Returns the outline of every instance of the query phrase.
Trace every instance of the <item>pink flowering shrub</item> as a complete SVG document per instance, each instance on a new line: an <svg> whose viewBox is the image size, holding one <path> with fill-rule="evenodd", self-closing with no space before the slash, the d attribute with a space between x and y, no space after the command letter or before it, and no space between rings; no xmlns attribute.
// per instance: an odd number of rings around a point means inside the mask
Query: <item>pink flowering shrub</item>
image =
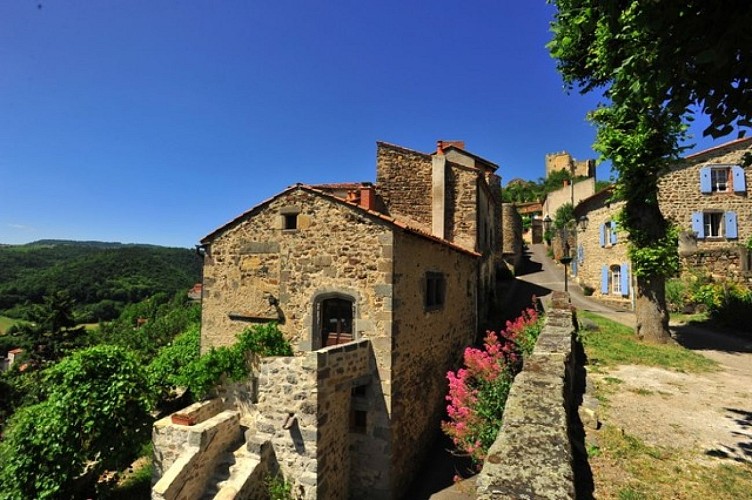
<svg viewBox="0 0 752 500"><path fill-rule="evenodd" d="M536 310L530 306L515 321L507 321L505 329L498 335L492 331L487 332L482 348L469 347L465 350L463 358L464 367L455 372L448 372L449 392L446 398L449 403L447 410L449 420L442 423L442 430L451 438L458 449L470 455L475 462L481 462L495 439L501 424L505 403L515 375L521 368L523 359L531 353L541 329L542 323Z"/></svg>

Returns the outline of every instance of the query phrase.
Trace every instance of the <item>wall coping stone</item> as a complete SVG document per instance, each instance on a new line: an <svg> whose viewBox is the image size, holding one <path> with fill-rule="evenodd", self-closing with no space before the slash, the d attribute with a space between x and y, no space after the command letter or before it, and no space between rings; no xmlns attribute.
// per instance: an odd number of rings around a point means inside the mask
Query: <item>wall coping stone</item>
<svg viewBox="0 0 752 500"><path fill-rule="evenodd" d="M483 499L502 498L575 499L575 478L572 449L569 432L569 409L573 407L574 346L576 327L568 293L553 291L551 308L547 313L544 325L533 352L515 379L508 397L499 434L489 451L476 483L476 498Z"/></svg>

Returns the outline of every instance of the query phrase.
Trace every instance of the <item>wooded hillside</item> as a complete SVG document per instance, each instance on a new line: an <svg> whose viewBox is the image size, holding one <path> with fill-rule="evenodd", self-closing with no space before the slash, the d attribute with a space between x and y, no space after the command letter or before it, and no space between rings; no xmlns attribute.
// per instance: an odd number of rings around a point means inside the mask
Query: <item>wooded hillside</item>
<svg viewBox="0 0 752 500"><path fill-rule="evenodd" d="M23 245L0 245L0 314L24 319L30 305L42 303L43 297L60 290L66 290L75 302L74 311L78 322L93 322L116 318L126 304L139 301L158 292L164 292L170 295L181 289L188 289L200 280L201 260L192 249L172 248L144 245L130 245L115 243L45 240Z"/></svg>

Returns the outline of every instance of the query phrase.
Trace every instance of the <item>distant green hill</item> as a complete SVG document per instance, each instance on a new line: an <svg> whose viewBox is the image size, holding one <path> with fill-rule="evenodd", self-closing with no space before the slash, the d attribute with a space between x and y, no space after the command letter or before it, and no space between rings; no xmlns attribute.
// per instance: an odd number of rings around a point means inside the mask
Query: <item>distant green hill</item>
<svg viewBox="0 0 752 500"><path fill-rule="evenodd" d="M62 240L41 240L30 244L0 246L0 313L12 317L23 317L32 304L41 303L44 296L58 290L67 290L76 303L75 313L81 322L115 319L126 304L137 302L158 292L172 294L179 290L187 289L200 280L201 262L193 249L89 241L81 242Z"/></svg>

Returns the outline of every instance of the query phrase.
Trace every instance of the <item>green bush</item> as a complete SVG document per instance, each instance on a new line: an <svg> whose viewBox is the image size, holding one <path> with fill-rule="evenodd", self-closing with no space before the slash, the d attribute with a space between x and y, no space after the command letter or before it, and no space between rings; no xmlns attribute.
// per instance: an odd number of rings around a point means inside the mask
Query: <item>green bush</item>
<svg viewBox="0 0 752 500"><path fill-rule="evenodd" d="M138 447L150 435L152 401L147 391L144 370L133 354L123 348L112 346L98 346L78 351L44 372L43 385L47 400L20 409L10 420L0 443L0 499L37 498L73 498L81 482L87 479L96 480L103 470L118 467L132 459Z"/></svg>
<svg viewBox="0 0 752 500"><path fill-rule="evenodd" d="M233 381L243 380L250 373L249 360L250 353L260 356L289 356L293 354L291 346L275 323L256 325L247 328L238 335L238 340L233 346L214 348L207 353L189 363L182 371L179 378L195 398L205 398L219 385L224 377Z"/></svg>
<svg viewBox="0 0 752 500"><path fill-rule="evenodd" d="M167 397L176 387L185 386L187 377L184 373L185 368L200 357L200 324L194 324L185 332L177 336L172 343L160 349L156 356L148 366L147 371L150 386L153 392L163 399Z"/></svg>
<svg viewBox="0 0 752 500"><path fill-rule="evenodd" d="M671 312L679 312L683 311L687 300L686 293L687 295L687 285L681 279L671 279L666 281L665 289L667 306Z"/></svg>

